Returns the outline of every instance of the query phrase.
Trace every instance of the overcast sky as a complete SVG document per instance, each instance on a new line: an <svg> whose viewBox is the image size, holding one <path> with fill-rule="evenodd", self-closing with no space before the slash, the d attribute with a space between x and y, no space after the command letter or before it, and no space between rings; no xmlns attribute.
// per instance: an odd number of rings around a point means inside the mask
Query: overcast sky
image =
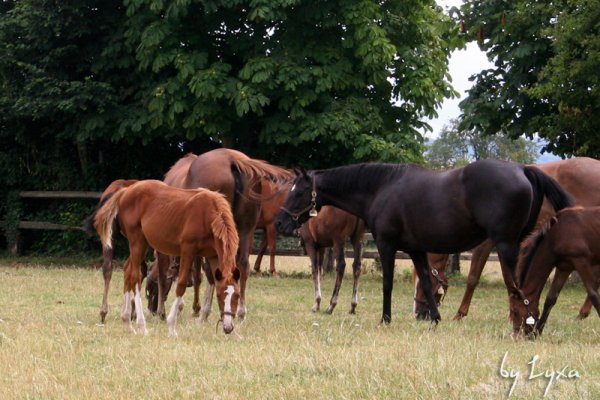
<svg viewBox="0 0 600 400"><path fill-rule="evenodd" d="M449 63L449 70L452 77L452 84L455 89L460 94L460 98L450 99L446 99L438 110L439 118L428 121L434 130L425 135L432 139L438 137L443 125L450 125L450 120L459 117L460 111L458 105L466 96L466 91L471 88L472 84L468 78L484 69L492 67L492 63L487 60L486 54L479 49L476 43L470 42L464 50L454 51L451 56ZM438 0L436 2L446 10L454 6L458 7L462 4L462 0Z"/></svg>
<svg viewBox="0 0 600 400"><path fill-rule="evenodd" d="M452 78L452 84L456 91L460 93L460 98L450 99L446 99L438 110L439 118L428 121L434 131L424 135L429 138L434 139L438 137L443 126L450 124L450 120L458 117L460 113L459 104L466 96L466 92L474 84L467 79L485 69L493 67L493 65L487 58L486 54L479 49L478 45L474 42L469 42L465 50L454 51L451 56L449 62L449 71ZM458 7L464 2L461 0L437 0L437 3L446 10L454 6ZM559 159L558 157L547 153L540 156L536 162L540 163L551 161Z"/></svg>

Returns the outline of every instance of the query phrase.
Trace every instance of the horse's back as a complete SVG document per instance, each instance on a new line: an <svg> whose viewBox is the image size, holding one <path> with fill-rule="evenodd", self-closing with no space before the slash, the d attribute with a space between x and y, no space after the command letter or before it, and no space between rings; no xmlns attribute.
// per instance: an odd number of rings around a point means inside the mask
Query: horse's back
<svg viewBox="0 0 600 400"><path fill-rule="evenodd" d="M571 158L573 159L562 160L535 165L541 170L553 178L566 190L573 196L577 204L585 207L600 206L600 161L586 157Z"/></svg>

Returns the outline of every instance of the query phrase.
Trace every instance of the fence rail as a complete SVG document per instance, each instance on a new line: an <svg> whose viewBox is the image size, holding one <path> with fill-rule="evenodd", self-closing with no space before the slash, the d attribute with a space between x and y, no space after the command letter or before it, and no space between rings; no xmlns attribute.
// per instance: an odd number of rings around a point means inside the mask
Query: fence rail
<svg viewBox="0 0 600 400"><path fill-rule="evenodd" d="M93 199L97 200L101 197L101 192L85 191L23 191L19 193L19 197L23 198L36 199L46 198L51 199ZM24 230L82 230L82 226L76 226L52 223L45 221L19 221L18 228ZM304 255L303 249L284 249L278 248L275 254L277 256L299 256ZM364 250L363 253L363 258L369 259L378 258L377 251ZM9 252L14 255L18 254L19 250L18 243L8 243ZM406 253L399 251L396 254L396 259L406 259L410 258ZM460 253L460 260L471 260L471 253ZM366 232L364 241L373 241L371 233ZM345 253L347 257L353 257L353 251L347 250ZM260 238L263 233L262 231L256 231L255 237ZM491 255L489 259L494 261L498 260L497 255ZM4 226L4 221L0 221L0 226ZM253 254L257 254L253 248Z"/></svg>

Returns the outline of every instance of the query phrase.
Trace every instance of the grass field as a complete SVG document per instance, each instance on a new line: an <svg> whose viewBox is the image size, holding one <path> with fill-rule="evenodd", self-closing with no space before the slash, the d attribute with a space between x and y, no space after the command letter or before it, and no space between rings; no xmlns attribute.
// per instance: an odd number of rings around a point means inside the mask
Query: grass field
<svg viewBox="0 0 600 400"><path fill-rule="evenodd" d="M277 259L282 278L252 277L249 283L247 321L236 325L237 335L224 335L221 329L215 330L218 312L215 308L207 324L191 318L191 291L186 292L187 304L178 326L179 338L168 338L166 323L155 317L148 316L149 337L127 334L120 320L122 270L114 272L106 326L99 326L98 312L102 291L102 272L79 262L40 260L0 259L0 396L5 399L181 399L507 399L513 382L512 399L544 398L559 399L600 399L600 320L594 315L584 322L573 321L585 293L580 286L567 286L551 316L544 336L538 340L514 342L510 337L506 292L493 265L475 296L469 317L461 323L451 321L464 289L463 277L452 278L450 291L441 309L443 319L437 329L431 331L429 323L415 321L410 314L413 291L403 271L405 263L397 268L393 299L393 320L390 326L381 326L381 275L370 267L361 279L358 315L348 315L352 279L348 271L335 314L311 313L313 291L306 258L284 257ZM334 278L327 275L323 284L325 306L328 302Z"/></svg>

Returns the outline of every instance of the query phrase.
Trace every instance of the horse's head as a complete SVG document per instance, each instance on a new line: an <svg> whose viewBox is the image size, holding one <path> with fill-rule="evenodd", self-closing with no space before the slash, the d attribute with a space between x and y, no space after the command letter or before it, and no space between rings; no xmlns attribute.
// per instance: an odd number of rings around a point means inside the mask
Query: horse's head
<svg viewBox="0 0 600 400"><path fill-rule="evenodd" d="M312 216L316 216L317 211L316 196L316 190L314 176L308 173L303 169L295 169L296 177L290 190L288 196L275 221L276 228L280 234L291 235L305 222Z"/></svg>
<svg viewBox="0 0 600 400"><path fill-rule="evenodd" d="M240 278L240 272L238 268L234 268L233 272L225 277L220 269L216 269L214 274L215 282L215 287L223 324L223 329L226 334L228 334L232 332L234 328L233 320L236 314L238 306L238 302L240 297L240 292L238 283Z"/></svg>
<svg viewBox="0 0 600 400"><path fill-rule="evenodd" d="M432 291L434 295L437 306L440 306L443 299L448 289L448 280L443 269L437 269L432 267L429 271L429 276L432 286ZM424 291L417 280L415 287L415 293L413 309L414 314L417 319L422 320L430 319L430 311Z"/></svg>
<svg viewBox="0 0 600 400"><path fill-rule="evenodd" d="M513 332L512 336L515 338L519 338L523 336L533 339L540 334L542 328L539 324L539 298L528 300L520 291L511 293L509 297L510 307L510 318L513 324Z"/></svg>

